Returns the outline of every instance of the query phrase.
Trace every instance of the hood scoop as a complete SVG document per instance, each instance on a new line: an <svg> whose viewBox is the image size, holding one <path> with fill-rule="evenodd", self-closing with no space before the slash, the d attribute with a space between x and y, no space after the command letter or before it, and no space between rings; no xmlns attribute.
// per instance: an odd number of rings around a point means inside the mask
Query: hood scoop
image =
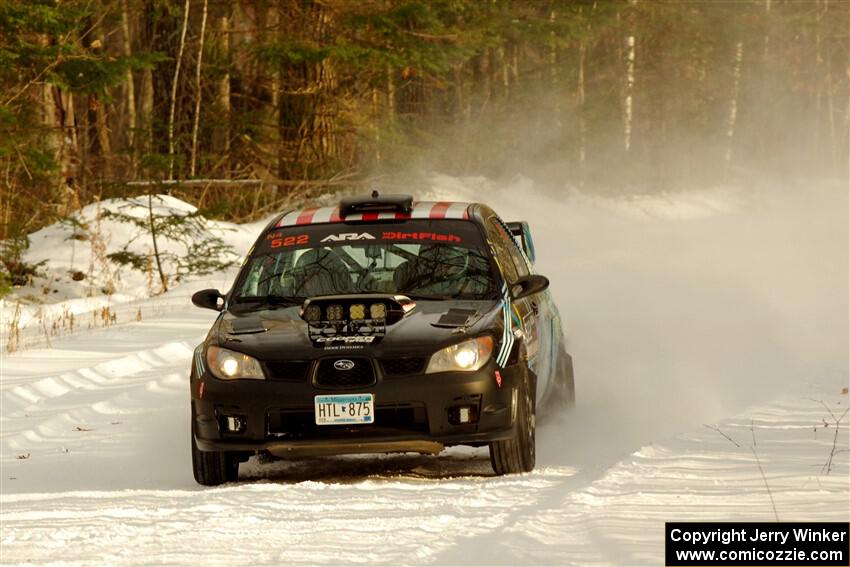
<svg viewBox="0 0 850 567"><path fill-rule="evenodd" d="M476 310L467 309L451 308L436 322L432 323L432 326L446 328L452 328L467 327L474 323L475 317L478 313Z"/></svg>
<svg viewBox="0 0 850 567"><path fill-rule="evenodd" d="M268 330L259 317L249 317L245 318L240 318L232 321L230 334L236 335L245 334L249 334L265 332Z"/></svg>

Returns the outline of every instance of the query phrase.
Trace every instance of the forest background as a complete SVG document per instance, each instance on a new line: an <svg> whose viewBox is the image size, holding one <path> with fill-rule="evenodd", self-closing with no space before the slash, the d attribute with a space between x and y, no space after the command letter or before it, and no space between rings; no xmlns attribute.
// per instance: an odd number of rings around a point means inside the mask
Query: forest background
<svg viewBox="0 0 850 567"><path fill-rule="evenodd" d="M168 192L197 206L206 217L245 222L321 195L375 188L415 193L424 173L436 171L458 176L527 177L546 190L636 194L730 184L759 184L763 179L848 180L850 2L843 0L754 0L750 1L592 0L0 0L0 257L8 279L27 270L20 259L30 233L102 198Z"/></svg>

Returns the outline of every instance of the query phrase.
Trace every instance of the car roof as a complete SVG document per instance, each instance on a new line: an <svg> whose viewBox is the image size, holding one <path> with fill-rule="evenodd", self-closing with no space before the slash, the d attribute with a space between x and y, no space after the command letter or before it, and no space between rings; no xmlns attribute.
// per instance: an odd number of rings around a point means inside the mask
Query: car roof
<svg viewBox="0 0 850 567"><path fill-rule="evenodd" d="M359 212L348 214L344 218L340 216L340 206L324 207L310 207L284 213L273 227L278 228L301 225L382 220L431 219L459 219L466 220L470 219L470 203L443 201L424 201L415 203L409 212L386 211L378 212Z"/></svg>

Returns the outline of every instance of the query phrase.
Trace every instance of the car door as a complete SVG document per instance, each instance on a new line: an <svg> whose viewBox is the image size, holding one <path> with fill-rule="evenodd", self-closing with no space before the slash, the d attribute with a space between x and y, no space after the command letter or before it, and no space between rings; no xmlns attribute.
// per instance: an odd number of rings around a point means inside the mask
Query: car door
<svg viewBox="0 0 850 567"><path fill-rule="evenodd" d="M513 329L522 329L529 367L538 377L537 397L539 402L548 385L548 376L541 377L539 373L540 329L540 294L515 300L511 299L508 291L508 295L505 299L509 308ZM487 233L502 275L507 284L507 289L521 277L530 273L529 268L519 249L515 244L504 222L494 215L487 220Z"/></svg>

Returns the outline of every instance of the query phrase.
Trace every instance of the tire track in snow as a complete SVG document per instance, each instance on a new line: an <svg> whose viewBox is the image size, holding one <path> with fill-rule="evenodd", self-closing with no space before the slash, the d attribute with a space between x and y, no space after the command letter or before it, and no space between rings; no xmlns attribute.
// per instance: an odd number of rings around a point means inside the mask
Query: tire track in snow
<svg viewBox="0 0 850 567"><path fill-rule="evenodd" d="M339 564L386 562L403 563L427 563L464 535L492 532L527 495L552 483L544 474L526 477L479 480L462 479L435 483L411 483L405 480L369 480L347 485L304 482L295 484L259 483L192 491L129 491L86 493L68 493L52 499L23 496L3 498L3 521L9 527L1 540L8 559L24 558L37 563L72 557L79 562L107 562L111 564L154 564L186 562L185 549L203 549L207 562L232 564L305 564L332 559Z"/></svg>
<svg viewBox="0 0 850 567"><path fill-rule="evenodd" d="M187 352L190 357L193 348L189 342L167 342L159 347L141 351L102 362L96 365L83 367L69 372L48 376L23 384L4 389L2 396L6 408L10 404L19 408L9 417L18 417L25 413L36 411L46 402L50 403L68 394L78 394L82 391L120 389L133 382L133 377L153 370L173 366L176 360L186 360Z"/></svg>
<svg viewBox="0 0 850 567"><path fill-rule="evenodd" d="M191 465L188 461L188 435L177 437L175 431L187 432L186 408L188 404L187 374L194 346L200 341L209 324L209 317L188 306L159 319L135 323L116 329L85 332L57 341L55 350L33 350L5 356L5 365L16 368L15 377L3 376L0 398L3 408L0 424L0 489L2 493L89 488L147 488L169 483L186 486L191 480ZM92 353L89 364L74 352ZM162 461L176 465L163 467Z"/></svg>
<svg viewBox="0 0 850 567"><path fill-rule="evenodd" d="M423 470L439 460L408 457L394 469L393 458L386 459L391 476L353 474L367 459L341 459L338 478L323 481L281 482L271 470L271 479L211 489L131 490L12 495L1 499L4 533L1 543L13 562L22 557L38 563L73 557L73 562L123 564L194 563L186 549L204 549L205 561L230 564L394 563L417 564L557 564L561 565L658 564L663 552L662 526L664 521L705 519L770 520L773 514L752 454L744 444L754 435L781 519L803 517L814 520L841 520L845 517L850 467L845 453L829 477L818 474L831 445L830 430L812 430L826 411L804 396L782 398L719 424L722 430L742 444L739 448L704 427L643 448L617 463L588 485L576 487L572 469L545 465L531 474L500 478L460 477L438 481L395 473L414 463Z"/></svg>
<svg viewBox="0 0 850 567"><path fill-rule="evenodd" d="M185 342L167 342L158 348L141 351L70 372L38 379L27 385L19 385L2 392L4 409L1 451L5 457L11 452L22 451L34 443L68 442L74 427L86 429L102 426L107 419L145 410L152 396L172 394L176 389L185 387L185 381L179 375L192 355L192 344ZM14 408L11 412L4 408Z"/></svg>
<svg viewBox="0 0 850 567"><path fill-rule="evenodd" d="M546 489L550 496L546 507L522 511L509 523L486 538L466 538L437 558L437 563L456 564L474 552L487 564L620 564L639 565L663 563L663 522L668 521L774 521L774 510L764 484L769 484L780 520L847 521L846 503L850 492L850 460L847 422L838 440L839 456L830 475L823 474L823 468L832 447L834 428L823 427L823 417L830 418L826 409L809 395L790 395L751 409L718 425L722 431L737 441L739 448L711 429L698 428L653 445L643 447L604 471L604 475L585 486L575 486L570 478ZM838 394L846 380L839 378L817 386L818 392L834 392L823 397L832 410L846 408L847 396ZM752 448L753 443L766 477L761 477Z"/></svg>

